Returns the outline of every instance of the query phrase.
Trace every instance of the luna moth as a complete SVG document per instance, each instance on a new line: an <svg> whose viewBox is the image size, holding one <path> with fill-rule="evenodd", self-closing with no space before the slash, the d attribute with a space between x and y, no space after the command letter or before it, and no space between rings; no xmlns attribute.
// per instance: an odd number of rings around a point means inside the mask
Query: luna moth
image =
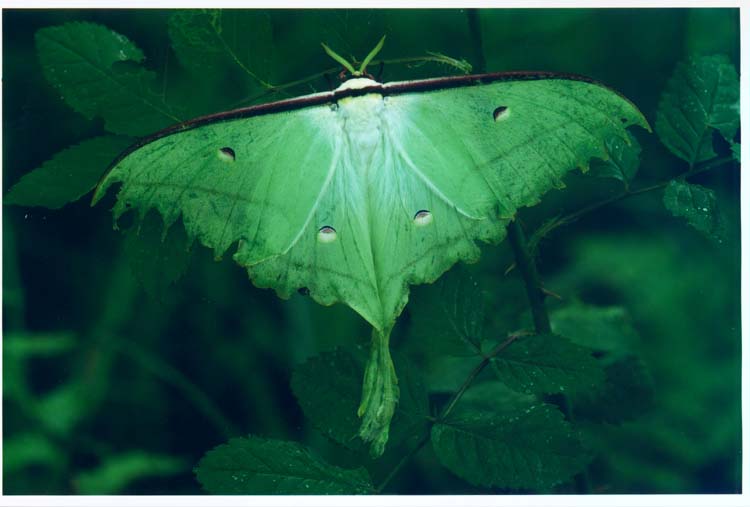
<svg viewBox="0 0 750 507"><path fill-rule="evenodd" d="M349 70L351 76L335 90L208 115L175 125L143 139L122 153L112 164L95 191L93 203L99 201L113 183L122 183L113 210L115 220L131 208L142 218L150 208L157 209L167 229L181 216L189 238L197 238L219 256L236 244L233 256L258 287L273 288L284 299L300 289L322 304L346 303L373 326L370 356L364 372L359 436L371 445L371 454L382 455L398 398L397 378L388 346L391 329L407 302L410 284L431 283L458 261L475 262L480 252L477 242L499 242L505 237L506 226L520 207L534 205L549 188L563 188L562 176L573 167L585 168L592 157L607 158L604 140L617 135L627 142L626 128L632 125L649 126L639 110L623 96L585 77L545 72L506 72L379 84L364 73L367 64L382 45L382 41L357 70L326 47L326 51Z"/></svg>

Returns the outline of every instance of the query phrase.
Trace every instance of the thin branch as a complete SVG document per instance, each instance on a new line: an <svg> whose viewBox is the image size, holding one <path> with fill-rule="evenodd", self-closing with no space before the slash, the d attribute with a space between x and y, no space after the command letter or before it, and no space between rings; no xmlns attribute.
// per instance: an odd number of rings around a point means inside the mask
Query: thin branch
<svg viewBox="0 0 750 507"><path fill-rule="evenodd" d="M472 45L474 49L477 73L486 73L486 61L484 53L484 49L479 16L479 10L475 8L471 9L467 9L466 13L468 19L469 31L472 38Z"/></svg>
<svg viewBox="0 0 750 507"><path fill-rule="evenodd" d="M508 227L508 238L514 254L515 259L515 263L519 270L524 282L533 318L535 329L538 334L547 334L551 332L549 317L544 304L544 294L534 259L530 251L524 232L517 219L511 222Z"/></svg>
<svg viewBox="0 0 750 507"><path fill-rule="evenodd" d="M531 309L536 332L541 335L551 333L550 319L544 303L544 294L533 254L528 244L523 230L517 219L508 226L508 236L515 258L515 262L524 281L525 286ZM591 490L586 468L575 477L576 490L579 493L587 493ZM573 419L570 404L566 396L562 394L560 406L568 421L573 423Z"/></svg>
<svg viewBox="0 0 750 507"><path fill-rule="evenodd" d="M375 488L375 492L379 494L391 481L411 459L415 455L424 447L430 439L431 433L429 430L431 429L431 423L427 431L423 434L418 443L406 454L402 457L396 465L385 478L378 487Z"/></svg>
<svg viewBox="0 0 750 507"><path fill-rule="evenodd" d="M499 344L488 353L483 359L469 374L457 391L453 395L443 411L437 419L436 422L444 421L450 414L457 403L476 378L488 365L492 359L500 353L523 334L512 334L504 341Z"/></svg>
<svg viewBox="0 0 750 507"><path fill-rule="evenodd" d="M481 362L476 365L453 395L439 416L428 423L426 430L416 445L405 455L401 459L381 483L375 490L378 494L382 491L398 473L411 459L415 455L429 442L431 433L432 426L445 420L450 414L458 402L476 378L490 363L491 359L498 355L517 339L525 334L523 333L514 333L505 340L492 349L488 354L484 356Z"/></svg>
<svg viewBox="0 0 750 507"><path fill-rule="evenodd" d="M666 187L672 181L676 179L685 179L721 166L733 161L733 157L729 156L713 159L688 171L681 175L650 185L633 190L627 188L622 192L606 199L588 205L576 211L564 216L556 218L548 222L543 225L533 233L528 243L529 249L532 254L536 252L540 240L546 236L551 232L561 226L567 225L594 211L606 206L634 196L646 193Z"/></svg>

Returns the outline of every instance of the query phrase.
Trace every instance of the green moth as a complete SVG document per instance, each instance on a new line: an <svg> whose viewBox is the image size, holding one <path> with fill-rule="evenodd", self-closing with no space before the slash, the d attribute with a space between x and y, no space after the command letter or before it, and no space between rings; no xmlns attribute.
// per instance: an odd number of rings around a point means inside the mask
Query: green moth
<svg viewBox="0 0 750 507"><path fill-rule="evenodd" d="M605 158L604 140L616 135L627 141L626 128L632 125L649 126L636 107L617 93L584 77L541 72L509 72L386 83L377 82L364 74L367 64L382 45L382 41L357 70L326 48L352 75L333 91L219 113L184 122L143 139L116 159L94 193L95 204L113 184L121 184L113 211L115 219L131 208L142 217L154 207L168 228L181 216L189 237L197 238L219 256L236 243L233 259L245 268L256 286L272 288L283 298L304 287L319 304L346 303L372 325L372 350L364 375L360 436L370 443L373 455L382 455L398 397L397 379L388 348L389 333L408 300L409 284L431 283L458 261L473 262L481 254L477 242L500 242L505 236L505 228L519 207L533 205L550 188L561 188L563 174L575 167L585 169L592 157Z"/></svg>

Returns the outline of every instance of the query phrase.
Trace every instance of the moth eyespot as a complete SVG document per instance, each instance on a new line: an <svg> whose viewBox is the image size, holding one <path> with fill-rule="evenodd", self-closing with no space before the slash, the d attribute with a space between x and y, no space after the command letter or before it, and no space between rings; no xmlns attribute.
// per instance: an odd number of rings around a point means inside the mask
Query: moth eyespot
<svg viewBox="0 0 750 507"><path fill-rule="evenodd" d="M228 147L223 147L218 150L218 155L221 160L227 162L234 162L236 158L235 152L232 148Z"/></svg>
<svg viewBox="0 0 750 507"><path fill-rule="evenodd" d="M419 210L414 216L413 220L416 226L425 226L431 223L433 219L432 213L427 210Z"/></svg>
<svg viewBox="0 0 750 507"><path fill-rule="evenodd" d="M328 226L324 226L319 229L317 236L318 241L322 243L330 243L336 240L337 234L336 230L332 227Z"/></svg>
<svg viewBox="0 0 750 507"><path fill-rule="evenodd" d="M509 116L510 112L509 108L506 106L498 106L493 112L493 118L495 122L505 119Z"/></svg>

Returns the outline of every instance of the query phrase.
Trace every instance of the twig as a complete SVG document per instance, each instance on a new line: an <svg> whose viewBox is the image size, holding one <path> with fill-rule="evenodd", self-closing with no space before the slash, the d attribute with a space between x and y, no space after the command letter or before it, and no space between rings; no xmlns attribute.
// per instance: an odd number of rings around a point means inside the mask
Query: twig
<svg viewBox="0 0 750 507"><path fill-rule="evenodd" d="M524 232L518 221L514 220L508 227L508 235L515 258L515 262L523 279L532 312L536 333L541 334L551 333L551 327L548 313L544 304L544 295L533 255L526 240ZM587 472L585 469L575 477L576 490L579 493L587 493L591 490ZM562 395L561 408L569 422L573 422L571 407L566 396Z"/></svg>
<svg viewBox="0 0 750 507"><path fill-rule="evenodd" d="M679 176L667 179L660 182L633 190L626 189L622 192L604 200L593 203L567 215L554 219L550 222L545 224L534 232L528 242L529 250L532 254L535 252L541 239L560 226L567 225L594 211L606 206L633 196L639 195L666 187L672 181L676 179L685 179L721 166L734 160L731 156L726 157L716 158L694 168Z"/></svg>
<svg viewBox="0 0 750 507"><path fill-rule="evenodd" d="M468 20L469 30L472 40L472 45L474 49L477 73L486 73L486 60L484 54L483 42L479 17L479 9L473 8L466 11Z"/></svg>
<svg viewBox="0 0 750 507"><path fill-rule="evenodd" d="M512 248L515 258L515 262L524 281L525 286L530 305L535 328L537 334L547 334L551 332L551 328L548 314L544 305L544 294L542 291L541 283L533 257L529 249L524 232L517 219L511 222L508 227L508 238Z"/></svg>
<svg viewBox="0 0 750 507"><path fill-rule="evenodd" d="M429 421L426 430L416 445L406 454L401 459L381 483L375 490L378 494L383 490L412 457L418 453L430 440L432 426L445 420L450 414L458 402L473 382L476 377L488 366L492 358L498 355L517 339L523 335L523 333L516 333L511 335L505 340L492 349L472 370L461 385L454 393L439 416L433 420Z"/></svg>

